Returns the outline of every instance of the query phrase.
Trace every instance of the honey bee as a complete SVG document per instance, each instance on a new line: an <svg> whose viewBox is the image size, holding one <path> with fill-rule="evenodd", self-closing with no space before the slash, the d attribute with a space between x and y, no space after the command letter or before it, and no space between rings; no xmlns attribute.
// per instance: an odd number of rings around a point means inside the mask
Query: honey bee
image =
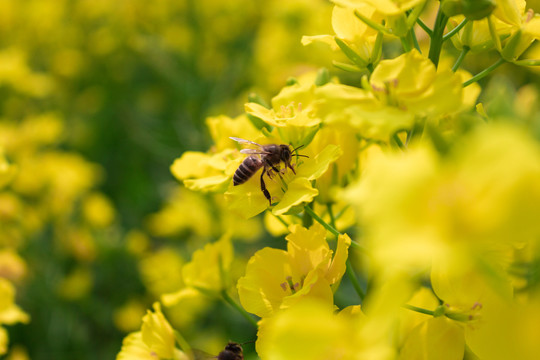
<svg viewBox="0 0 540 360"><path fill-rule="evenodd" d="M296 173L291 163L292 156L302 145L293 149L290 145L280 144L282 145L273 144L263 145L241 138L231 137L229 138L249 148L241 149L241 153L250 155L243 161L235 172L233 178L233 182L234 186L242 184L248 180L261 168L263 168L260 179L261 191L272 205L270 193L266 188L264 177L265 172L271 179L274 173L281 175L279 167L281 162L285 163L285 168L289 168L295 175ZM296 154L296 156L309 157L305 155Z"/></svg>
<svg viewBox="0 0 540 360"><path fill-rule="evenodd" d="M208 360L212 359L223 360L243 360L244 358L243 353L243 349L241 345L235 342L229 342L221 352L217 356L213 356L204 352L196 350L194 352L194 360Z"/></svg>
<svg viewBox="0 0 540 360"><path fill-rule="evenodd" d="M217 360L243 360L244 358L243 353L243 349L240 344L234 342L230 342L224 347L226 348L217 355Z"/></svg>

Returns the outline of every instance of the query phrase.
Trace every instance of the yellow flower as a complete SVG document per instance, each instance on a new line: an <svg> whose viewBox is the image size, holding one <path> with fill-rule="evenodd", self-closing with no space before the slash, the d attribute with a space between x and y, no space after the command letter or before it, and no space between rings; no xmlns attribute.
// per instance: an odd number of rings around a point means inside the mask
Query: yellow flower
<svg viewBox="0 0 540 360"><path fill-rule="evenodd" d="M524 53L535 40L540 39L540 17L531 9L527 12L525 0L499 0L492 16L494 24L499 24L495 28L495 33L491 36L505 37L510 34L501 48L500 42L497 38L497 49L501 52L501 56L508 61L515 61Z"/></svg>
<svg viewBox="0 0 540 360"><path fill-rule="evenodd" d="M477 326L469 326L465 328L465 336L467 344L475 355L483 359L503 360L510 359L535 360L540 352L540 346L537 338L538 328L540 321L540 299L537 292L524 302L512 301L501 302L483 307L481 321Z"/></svg>
<svg viewBox="0 0 540 360"><path fill-rule="evenodd" d="M208 237L214 233L212 223L212 212L209 205L202 194L194 192L178 186L170 194L166 202L158 212L148 215L146 219L146 225L151 235L161 237L170 237L182 235L186 232L191 232L197 236L202 237Z"/></svg>
<svg viewBox="0 0 540 360"><path fill-rule="evenodd" d="M293 225L289 228L291 232L286 238L288 242L287 251L270 248L261 249L250 259L246 268L246 275L239 280L237 285L241 303L246 310L261 317L266 317L271 315L277 310L309 298L317 298L332 304L332 292L331 285L339 283L344 272L350 240L347 235L339 236L337 248L334 257L326 241L326 231L320 224L315 224L307 230L299 225Z"/></svg>
<svg viewBox="0 0 540 360"><path fill-rule="evenodd" d="M253 139L260 136L260 132L248 119L246 115L242 115L232 119L224 115L216 117L210 117L206 119L206 124L214 143L213 151L218 152L231 148L233 144L231 142L229 137L233 136L246 139Z"/></svg>
<svg viewBox="0 0 540 360"><path fill-rule="evenodd" d="M26 276L27 272L27 265L24 259L20 256L13 250L8 248L0 250L0 277L4 278L11 281L17 282L21 280Z"/></svg>
<svg viewBox="0 0 540 360"><path fill-rule="evenodd" d="M73 270L60 281L57 286L57 291L59 296L69 301L79 300L89 295L89 294L92 289L94 281L92 275L91 271L85 267L79 266Z"/></svg>
<svg viewBox="0 0 540 360"><path fill-rule="evenodd" d="M399 359L404 360L420 359L424 360L435 359L445 360L462 359L464 355L465 347L465 342L463 330L457 323L443 316L438 317L432 317L421 323L410 332L404 345L401 349Z"/></svg>
<svg viewBox="0 0 540 360"><path fill-rule="evenodd" d="M526 11L526 0L497 0L497 6L494 11L493 15L502 21L511 25L518 26L522 25L522 18Z"/></svg>
<svg viewBox="0 0 540 360"><path fill-rule="evenodd" d="M178 349L174 349L174 353L173 356L165 358L161 356L148 346L143 340L143 336L141 331L137 332L134 332L125 337L123 341L121 351L117 355L116 360L157 360L162 359L167 360L171 359L178 360L191 360L189 356Z"/></svg>
<svg viewBox="0 0 540 360"><path fill-rule="evenodd" d="M540 232L540 226L535 219L540 210L540 148L531 138L520 130L509 126L492 125L481 127L464 138L450 156L441 158L431 149L423 147L412 150L403 155L380 157L368 165L359 186L351 190L348 198L359 207L361 220L365 225L366 239L379 267L385 270L404 268L417 271L428 269L432 262L454 256L458 259L474 259L478 256L485 257L485 253L502 254L485 259L491 264L498 265L512 246L521 246L535 240Z"/></svg>
<svg viewBox="0 0 540 360"><path fill-rule="evenodd" d="M123 341L121 351L117 355L116 360L154 360L158 359L156 356L143 341L141 332L134 332L125 337Z"/></svg>
<svg viewBox="0 0 540 360"><path fill-rule="evenodd" d="M218 293L223 290L228 286L230 270L233 259L233 247L230 240L230 236L226 234L221 239L214 243L207 244L204 248L198 250L193 253L191 262L185 265L182 270L183 279L186 286L195 288L203 292L210 292Z"/></svg>
<svg viewBox="0 0 540 360"><path fill-rule="evenodd" d="M463 108L462 99L462 86L461 77L452 72L449 67L440 66L437 70L432 62L417 51L413 50L394 59L381 61L372 74L370 82L375 94L382 102L418 116L426 116L435 117L455 113Z"/></svg>
<svg viewBox="0 0 540 360"><path fill-rule="evenodd" d="M90 194L89 194L83 199L82 208L83 215L90 225L96 228L103 228L111 225L115 217L115 210L111 201L102 193L95 192Z"/></svg>
<svg viewBox="0 0 540 360"><path fill-rule="evenodd" d="M354 9L338 6L334 6L332 14L332 26L336 36L330 35L302 36L302 44L307 45L317 42L321 42L329 45L334 50L340 49L335 40L335 36L345 42L352 49L353 49L366 64L374 63L378 60L373 52L377 36L377 31L367 25L354 15ZM356 9L364 16L376 22L380 22L380 16L375 15L375 8L368 5L361 5Z"/></svg>
<svg viewBox="0 0 540 360"><path fill-rule="evenodd" d="M184 284L181 273L184 263L184 261L177 251L171 247L164 247L149 254L140 260L139 265L139 270L142 281L149 292L155 296L159 296L165 293L174 291Z"/></svg>
<svg viewBox="0 0 540 360"><path fill-rule="evenodd" d="M296 98L289 103L283 103L277 100L289 100L290 93L297 95L296 89L288 90L290 88L300 87L299 83L284 88L273 100L273 104L277 104L274 109L268 109L261 105L254 103L249 103L244 106L247 113L260 119L276 129L275 130L284 143L308 145L313 137L319 129L320 118L314 117L312 112L309 107L309 103L303 103L300 98Z"/></svg>
<svg viewBox="0 0 540 360"><path fill-rule="evenodd" d="M30 317L14 303L15 297L15 289L13 285L7 280L3 278L0 278L0 324L6 324L10 325L21 322L22 323L27 323L30 321Z"/></svg>
<svg viewBox="0 0 540 360"><path fill-rule="evenodd" d="M8 334L6 329L2 325L4 324L11 325L19 322L28 323L30 319L28 315L23 311L14 303L15 295L15 288L9 281L1 277L0 278L0 355L7 353L8 343Z"/></svg>
<svg viewBox="0 0 540 360"><path fill-rule="evenodd" d="M240 163L237 153L231 149L227 149L215 154L209 154L198 152L187 151L179 158L174 161L170 168L171 172L178 180L182 181L187 188L191 190L209 192L221 192L225 190L236 169Z"/></svg>
<svg viewBox="0 0 540 360"><path fill-rule="evenodd" d="M346 310L349 314L341 316L333 314L331 303L312 300L294 306L286 310L279 311L275 316L261 320L256 345L258 355L262 358L271 360L304 359L316 360L337 359L360 359L358 352L359 345L355 337L360 325L357 318L362 315L349 316L353 313L352 309Z"/></svg>
<svg viewBox="0 0 540 360"><path fill-rule="evenodd" d="M426 0L331 0L335 3L340 5L349 7L356 8L367 5L374 7L377 11L386 16L389 16L403 14L408 10L420 4Z"/></svg>
<svg viewBox="0 0 540 360"><path fill-rule="evenodd" d="M140 329L141 325L141 318L144 316L146 307L141 300L130 299L124 304L120 307L115 309L113 315L113 321L117 329L126 333Z"/></svg>
<svg viewBox="0 0 540 360"><path fill-rule="evenodd" d="M424 314L407 309L402 307L397 315L397 318L399 322L399 338L398 340L400 348L404 344L412 330L422 323L429 319L429 315ZM435 309L440 305L439 300L434 294L433 290L422 286L414 292L410 299L408 299L407 304L410 305L425 309Z"/></svg>
<svg viewBox="0 0 540 360"><path fill-rule="evenodd" d="M142 340L147 347L160 358L167 359L173 359L176 352L174 330L165 317L162 312L160 303L157 302L153 304L154 312L148 310L146 315L143 317L141 331Z"/></svg>
<svg viewBox="0 0 540 360"><path fill-rule="evenodd" d="M183 284L172 284L176 289L180 285L180 289L176 291L164 295L164 301L168 306L175 305L179 301L186 298L190 298L200 293L211 296L220 296L221 291L225 290L229 287L231 266L233 259L233 247L230 240L230 234L225 234L221 239L216 242L207 244L204 248L198 250L193 253L191 261L182 267L182 276Z"/></svg>

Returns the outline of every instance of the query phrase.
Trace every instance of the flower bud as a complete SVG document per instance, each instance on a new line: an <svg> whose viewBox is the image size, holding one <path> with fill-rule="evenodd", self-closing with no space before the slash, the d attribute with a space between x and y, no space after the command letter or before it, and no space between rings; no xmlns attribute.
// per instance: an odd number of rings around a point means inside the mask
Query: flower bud
<svg viewBox="0 0 540 360"><path fill-rule="evenodd" d="M464 15L467 19L472 20L479 20L486 17L490 15L495 8L496 4L495 0L443 0L441 6L443 11L447 16Z"/></svg>

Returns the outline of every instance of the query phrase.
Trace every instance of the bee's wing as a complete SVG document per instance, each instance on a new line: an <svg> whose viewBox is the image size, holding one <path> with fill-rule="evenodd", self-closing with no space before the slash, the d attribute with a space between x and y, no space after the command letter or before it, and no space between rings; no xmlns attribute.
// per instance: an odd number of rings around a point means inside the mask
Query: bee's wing
<svg viewBox="0 0 540 360"><path fill-rule="evenodd" d="M235 137L231 137L229 138L235 141L236 141L244 146L247 146L253 148L262 148L262 145L259 144L252 141L240 138Z"/></svg>
<svg viewBox="0 0 540 360"><path fill-rule="evenodd" d="M269 154L269 153L261 149L243 149L239 151L241 152L239 153L246 154L255 154L260 155Z"/></svg>

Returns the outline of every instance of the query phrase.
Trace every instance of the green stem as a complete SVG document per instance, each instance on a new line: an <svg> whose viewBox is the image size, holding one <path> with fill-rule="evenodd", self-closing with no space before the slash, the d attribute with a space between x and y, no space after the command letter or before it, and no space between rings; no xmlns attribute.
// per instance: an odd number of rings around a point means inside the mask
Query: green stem
<svg viewBox="0 0 540 360"><path fill-rule="evenodd" d="M359 11L355 10L354 14L357 17L363 22L367 25L375 30L382 32L382 33L387 35L391 35L391 32L382 25L373 21L370 19L362 15Z"/></svg>
<svg viewBox="0 0 540 360"><path fill-rule="evenodd" d="M490 66L463 83L463 87L466 87L479 80L483 78L493 71L494 70L501 65L506 62L502 57L498 61Z"/></svg>
<svg viewBox="0 0 540 360"><path fill-rule="evenodd" d="M394 141L398 146L401 150L406 151L407 149L406 147L401 140L397 134L396 132L392 137L392 138Z"/></svg>
<svg viewBox="0 0 540 360"><path fill-rule="evenodd" d="M434 315L434 311L422 308L407 304L405 304L401 306L405 307L404 308L421 313L433 316Z"/></svg>
<svg viewBox="0 0 540 360"><path fill-rule="evenodd" d="M173 331L175 338L176 341L180 347L182 351L193 356L191 347L189 344L180 333L176 330Z"/></svg>
<svg viewBox="0 0 540 360"><path fill-rule="evenodd" d="M453 29L443 36L443 42L449 39L462 29L468 22L468 20L466 17L464 20Z"/></svg>
<svg viewBox="0 0 540 360"><path fill-rule="evenodd" d="M276 216L276 219L282 223L285 227L286 228L288 229L289 225L282 217L278 215L274 215L275 218Z"/></svg>
<svg viewBox="0 0 540 360"><path fill-rule="evenodd" d="M305 213L309 214L313 219L319 223L326 229L331 233L337 237L337 236L342 235L340 232L333 227L327 223L312 210L309 206L305 206L304 209ZM361 251L366 252L366 250L363 246L356 242L352 240L351 241L351 247Z"/></svg>
<svg viewBox="0 0 540 360"><path fill-rule="evenodd" d="M439 8L432 35L431 36L431 41L428 58L429 58L437 68L440 56L440 54L442 49L443 41L444 30L448 21L448 17L444 13L441 8Z"/></svg>
<svg viewBox="0 0 540 360"><path fill-rule="evenodd" d="M454 313L450 312L450 313L443 312L443 313L439 315L443 315L451 319L458 321L465 322L469 320L470 320L468 315L460 313ZM403 304L402 307L420 313L428 315L435 316L435 311L429 310L411 305L407 304Z"/></svg>
<svg viewBox="0 0 540 360"><path fill-rule="evenodd" d="M404 37L400 37L400 39L402 46L404 50L404 52L409 52L412 50L413 46L411 43L410 38L409 40L408 36L402 36Z"/></svg>
<svg viewBox="0 0 540 360"><path fill-rule="evenodd" d="M413 25L417 22L425 7L427 2L425 0L422 4L414 7L413 10L408 13L406 22L407 26L407 28L411 30L412 32Z"/></svg>
<svg viewBox="0 0 540 360"><path fill-rule="evenodd" d="M333 228L336 228L335 220L335 216L334 216L332 208L332 204L331 203L327 203L327 208L330 218L330 223Z"/></svg>
<svg viewBox="0 0 540 360"><path fill-rule="evenodd" d="M455 72L458 70L465 57L470 50L470 48L466 46L463 46L463 48L455 63L452 68L452 71Z"/></svg>
<svg viewBox="0 0 540 360"><path fill-rule="evenodd" d="M421 52L421 51L414 29L410 29L409 31L409 35L412 40L413 43L415 48L417 49L420 54Z"/></svg>
<svg viewBox="0 0 540 360"><path fill-rule="evenodd" d="M431 37L433 32L419 17L417 20L417 24Z"/></svg>
<svg viewBox="0 0 540 360"><path fill-rule="evenodd" d="M308 204L304 207L305 211L304 214L302 218L302 223L303 227L308 228L313 224L313 216L305 209L309 209L312 213L313 211L310 206L310 204Z"/></svg>
<svg viewBox="0 0 540 360"><path fill-rule="evenodd" d="M363 301L365 297L365 294L361 286L355 273L349 258L347 258L346 263L346 272L348 277L351 282L361 301Z"/></svg>
<svg viewBox="0 0 540 360"><path fill-rule="evenodd" d="M240 314L254 326L257 328L258 326L257 321L241 306L228 294L226 290L223 290L221 293L223 299L239 312Z"/></svg>
<svg viewBox="0 0 540 360"><path fill-rule="evenodd" d="M312 219L320 223L324 227L331 233L337 237L337 236L341 235L341 233L333 227L327 223L314 212L309 206L304 206L304 211L312 217Z"/></svg>

